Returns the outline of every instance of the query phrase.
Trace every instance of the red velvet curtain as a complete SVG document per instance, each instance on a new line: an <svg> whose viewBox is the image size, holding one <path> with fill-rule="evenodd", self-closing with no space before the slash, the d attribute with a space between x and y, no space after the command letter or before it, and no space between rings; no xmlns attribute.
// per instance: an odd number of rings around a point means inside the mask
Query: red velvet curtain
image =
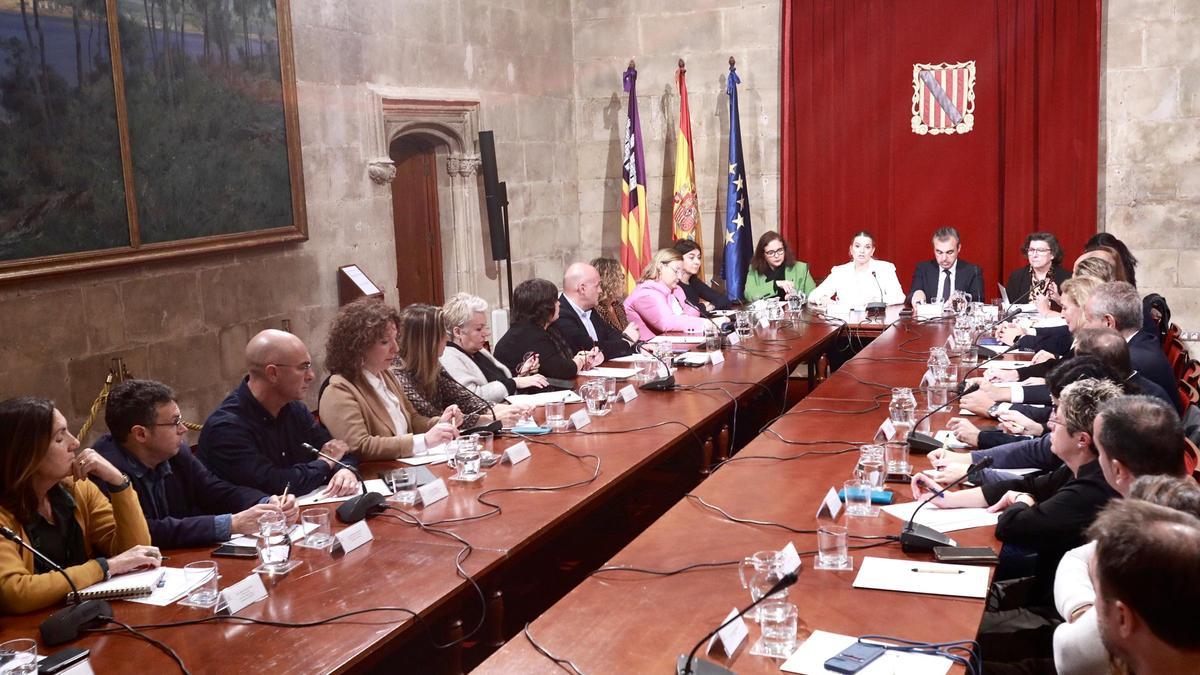
<svg viewBox="0 0 1200 675"><path fill-rule="evenodd" d="M989 298L997 296L995 282L1026 262L1019 248L1026 234L1040 229L1057 234L1066 252L1067 266L1096 229L1098 168L1100 0L976 0L785 0L783 14L781 232L820 278L835 264L846 262L852 233L865 228L876 235L877 258L895 262L906 290L915 263L932 257L930 233L941 225L955 226L962 235L962 258L984 267ZM967 134L917 135L911 131L913 64L976 61L974 128Z"/></svg>

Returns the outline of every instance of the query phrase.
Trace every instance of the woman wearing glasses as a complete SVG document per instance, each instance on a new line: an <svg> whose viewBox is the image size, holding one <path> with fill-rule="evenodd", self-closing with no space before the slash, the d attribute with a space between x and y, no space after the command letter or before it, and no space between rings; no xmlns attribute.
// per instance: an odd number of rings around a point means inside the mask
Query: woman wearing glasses
<svg viewBox="0 0 1200 675"><path fill-rule="evenodd" d="M800 294L809 294L816 285L807 264L796 260L789 246L777 232L768 231L760 237L753 255L745 284L744 297L748 303L765 298L777 298L782 299Z"/></svg>
<svg viewBox="0 0 1200 675"><path fill-rule="evenodd" d="M713 326L714 320L701 317L698 309L688 303L680 282L683 272L683 259L679 252L671 247L658 250L643 273L640 282L626 299L624 305L628 318L638 328L640 340L648 340L664 332L677 331L702 331ZM722 316L717 322L726 321Z"/></svg>
<svg viewBox="0 0 1200 675"><path fill-rule="evenodd" d="M873 236L865 230L855 233L849 250L850 262L833 267L828 277L810 293L810 297L819 301L832 299L835 295L839 302L853 309L861 309L871 302L882 302L889 305L903 303L906 297L897 277L894 263L873 259L876 248Z"/></svg>
<svg viewBox="0 0 1200 675"><path fill-rule="evenodd" d="M1069 271L1061 267L1063 251L1056 237L1049 232L1036 232L1027 236L1021 250L1027 257L1028 265L1013 271L1009 277L1006 290L1010 303L1035 303L1039 297L1047 296L1052 298L1057 297L1059 285L1071 276Z"/></svg>

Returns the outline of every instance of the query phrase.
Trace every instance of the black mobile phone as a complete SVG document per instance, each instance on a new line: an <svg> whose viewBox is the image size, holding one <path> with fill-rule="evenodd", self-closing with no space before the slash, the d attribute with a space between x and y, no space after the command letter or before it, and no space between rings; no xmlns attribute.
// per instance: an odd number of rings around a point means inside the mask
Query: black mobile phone
<svg viewBox="0 0 1200 675"><path fill-rule="evenodd" d="M952 547L940 546L933 549L934 556L937 561L951 563L972 563L997 564L999 560L998 556L994 550L988 547Z"/></svg>
<svg viewBox="0 0 1200 675"><path fill-rule="evenodd" d="M841 673L856 673L878 658L886 651L884 647L860 642L856 642L835 656L825 661L824 665L826 669Z"/></svg>
<svg viewBox="0 0 1200 675"><path fill-rule="evenodd" d="M212 551L211 555L216 556L243 558L256 558L258 554L256 547L250 546L239 546L227 544L223 544Z"/></svg>
<svg viewBox="0 0 1200 675"><path fill-rule="evenodd" d="M50 675L61 672L66 669L88 658L90 651L84 648L72 647L61 650L50 655L38 664L38 673L45 675Z"/></svg>

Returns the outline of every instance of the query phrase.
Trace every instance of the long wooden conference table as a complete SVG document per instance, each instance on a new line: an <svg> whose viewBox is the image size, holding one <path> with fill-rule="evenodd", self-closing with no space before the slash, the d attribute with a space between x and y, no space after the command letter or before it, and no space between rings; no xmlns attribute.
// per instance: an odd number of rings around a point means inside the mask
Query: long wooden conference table
<svg viewBox="0 0 1200 675"><path fill-rule="evenodd" d="M524 439L534 453L528 462L492 467L484 480L469 484L449 482L449 497L427 507L388 512L369 521L374 540L345 555L296 547L293 556L303 564L283 577L264 577L270 595L229 618L214 618L213 612L176 605L161 607L114 601L114 617L171 647L193 673L251 670L296 673L463 670L484 658L519 633L521 625L545 609L530 599L576 583L595 567L587 559L571 561L572 546L586 547L593 531L622 546L644 529L634 520L621 522L633 498L648 490L670 495L664 511L693 486L736 479L754 462L732 462L710 477L709 469L756 437L760 423L783 413L787 376L802 363L816 361L843 328L841 323L810 316L803 321L757 330L755 336L725 351L725 363L675 371L682 392L644 392L581 430ZM173 662L158 649L111 625L108 632L91 632L70 645L89 648L94 671L103 673L170 672ZM49 610L4 618L0 640L34 636ZM250 575L256 561L219 558L222 589ZM171 568L209 558L210 548L167 551ZM399 464L374 462L363 467L366 477ZM434 466L433 473L446 478L453 472L446 466ZM496 439L497 452L519 439ZM554 669L550 662L533 660L529 666ZM754 543L738 556L765 547ZM496 657L510 658L507 648Z"/></svg>

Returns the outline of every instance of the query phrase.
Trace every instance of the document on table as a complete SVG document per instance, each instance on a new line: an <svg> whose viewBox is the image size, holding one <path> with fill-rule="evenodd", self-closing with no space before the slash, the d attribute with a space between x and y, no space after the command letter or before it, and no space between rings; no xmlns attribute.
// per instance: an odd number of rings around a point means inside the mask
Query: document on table
<svg viewBox="0 0 1200 675"><path fill-rule="evenodd" d="M347 496L339 497L321 497L326 486L322 486L304 496L297 498L297 506L304 507L322 504L343 502L361 494L361 490ZM389 496L393 494L386 484L382 479L369 479L365 481L366 488L370 492L374 492L382 495Z"/></svg>
<svg viewBox="0 0 1200 675"><path fill-rule="evenodd" d="M639 372L637 368L620 368L598 367L592 369L580 372L578 375L588 377L611 377L617 379L626 379L635 375Z"/></svg>
<svg viewBox="0 0 1200 675"><path fill-rule="evenodd" d="M889 559L868 556L864 558L852 587L984 599L988 591L989 568L985 566L958 565L901 559Z"/></svg>
<svg viewBox="0 0 1200 675"><path fill-rule="evenodd" d="M420 466L439 463L447 461L448 455L444 453L427 453L427 454L404 458L400 458L398 461L403 464L409 466Z"/></svg>
<svg viewBox="0 0 1200 675"><path fill-rule="evenodd" d="M654 356L642 353L637 353L609 359L610 362L629 363L636 363L656 360Z"/></svg>
<svg viewBox="0 0 1200 675"><path fill-rule="evenodd" d="M317 528L317 524L313 523L308 524L296 523L288 531L289 537L293 543L297 542L313 530ZM256 547L259 534L237 535L225 543L232 546Z"/></svg>
<svg viewBox="0 0 1200 675"><path fill-rule="evenodd" d="M183 568L161 567L117 576L107 581L98 583L83 589L86 593L100 593L130 588L151 588L151 595L133 598L117 598L123 600L157 606L166 606L186 596L190 591L204 583L212 575L188 575Z"/></svg>
<svg viewBox="0 0 1200 675"><path fill-rule="evenodd" d="M1014 370L1031 365L1031 361L1013 360L996 360L988 363L984 368L1000 370Z"/></svg>
<svg viewBox="0 0 1200 675"><path fill-rule="evenodd" d="M534 394L515 394L505 397L509 402L515 405L521 405L537 407L549 402L554 402L561 401L565 403L578 403L582 402L582 398L573 391L569 390L545 392Z"/></svg>
<svg viewBox="0 0 1200 675"><path fill-rule="evenodd" d="M957 440L953 432L949 430L940 430L934 434L935 440L947 447L954 449L962 449L970 447L969 445Z"/></svg>
<svg viewBox="0 0 1200 675"><path fill-rule="evenodd" d="M857 641L856 637L815 630L791 656L780 667L782 671L804 675L836 675L836 671L825 669L824 663ZM936 655L889 651L858 672L861 675L946 675L952 664L950 660Z"/></svg>
<svg viewBox="0 0 1200 675"><path fill-rule="evenodd" d="M931 503L920 509L916 516L915 522L943 533L983 526L995 526L998 521L999 513L989 513L986 508L969 508L941 509ZM914 501L883 506L881 510L907 523L921 502Z"/></svg>
<svg viewBox="0 0 1200 675"><path fill-rule="evenodd" d="M666 335L659 335L648 341L651 343L660 343L683 344L693 345L700 344L704 344L705 340L704 336L688 336Z"/></svg>

